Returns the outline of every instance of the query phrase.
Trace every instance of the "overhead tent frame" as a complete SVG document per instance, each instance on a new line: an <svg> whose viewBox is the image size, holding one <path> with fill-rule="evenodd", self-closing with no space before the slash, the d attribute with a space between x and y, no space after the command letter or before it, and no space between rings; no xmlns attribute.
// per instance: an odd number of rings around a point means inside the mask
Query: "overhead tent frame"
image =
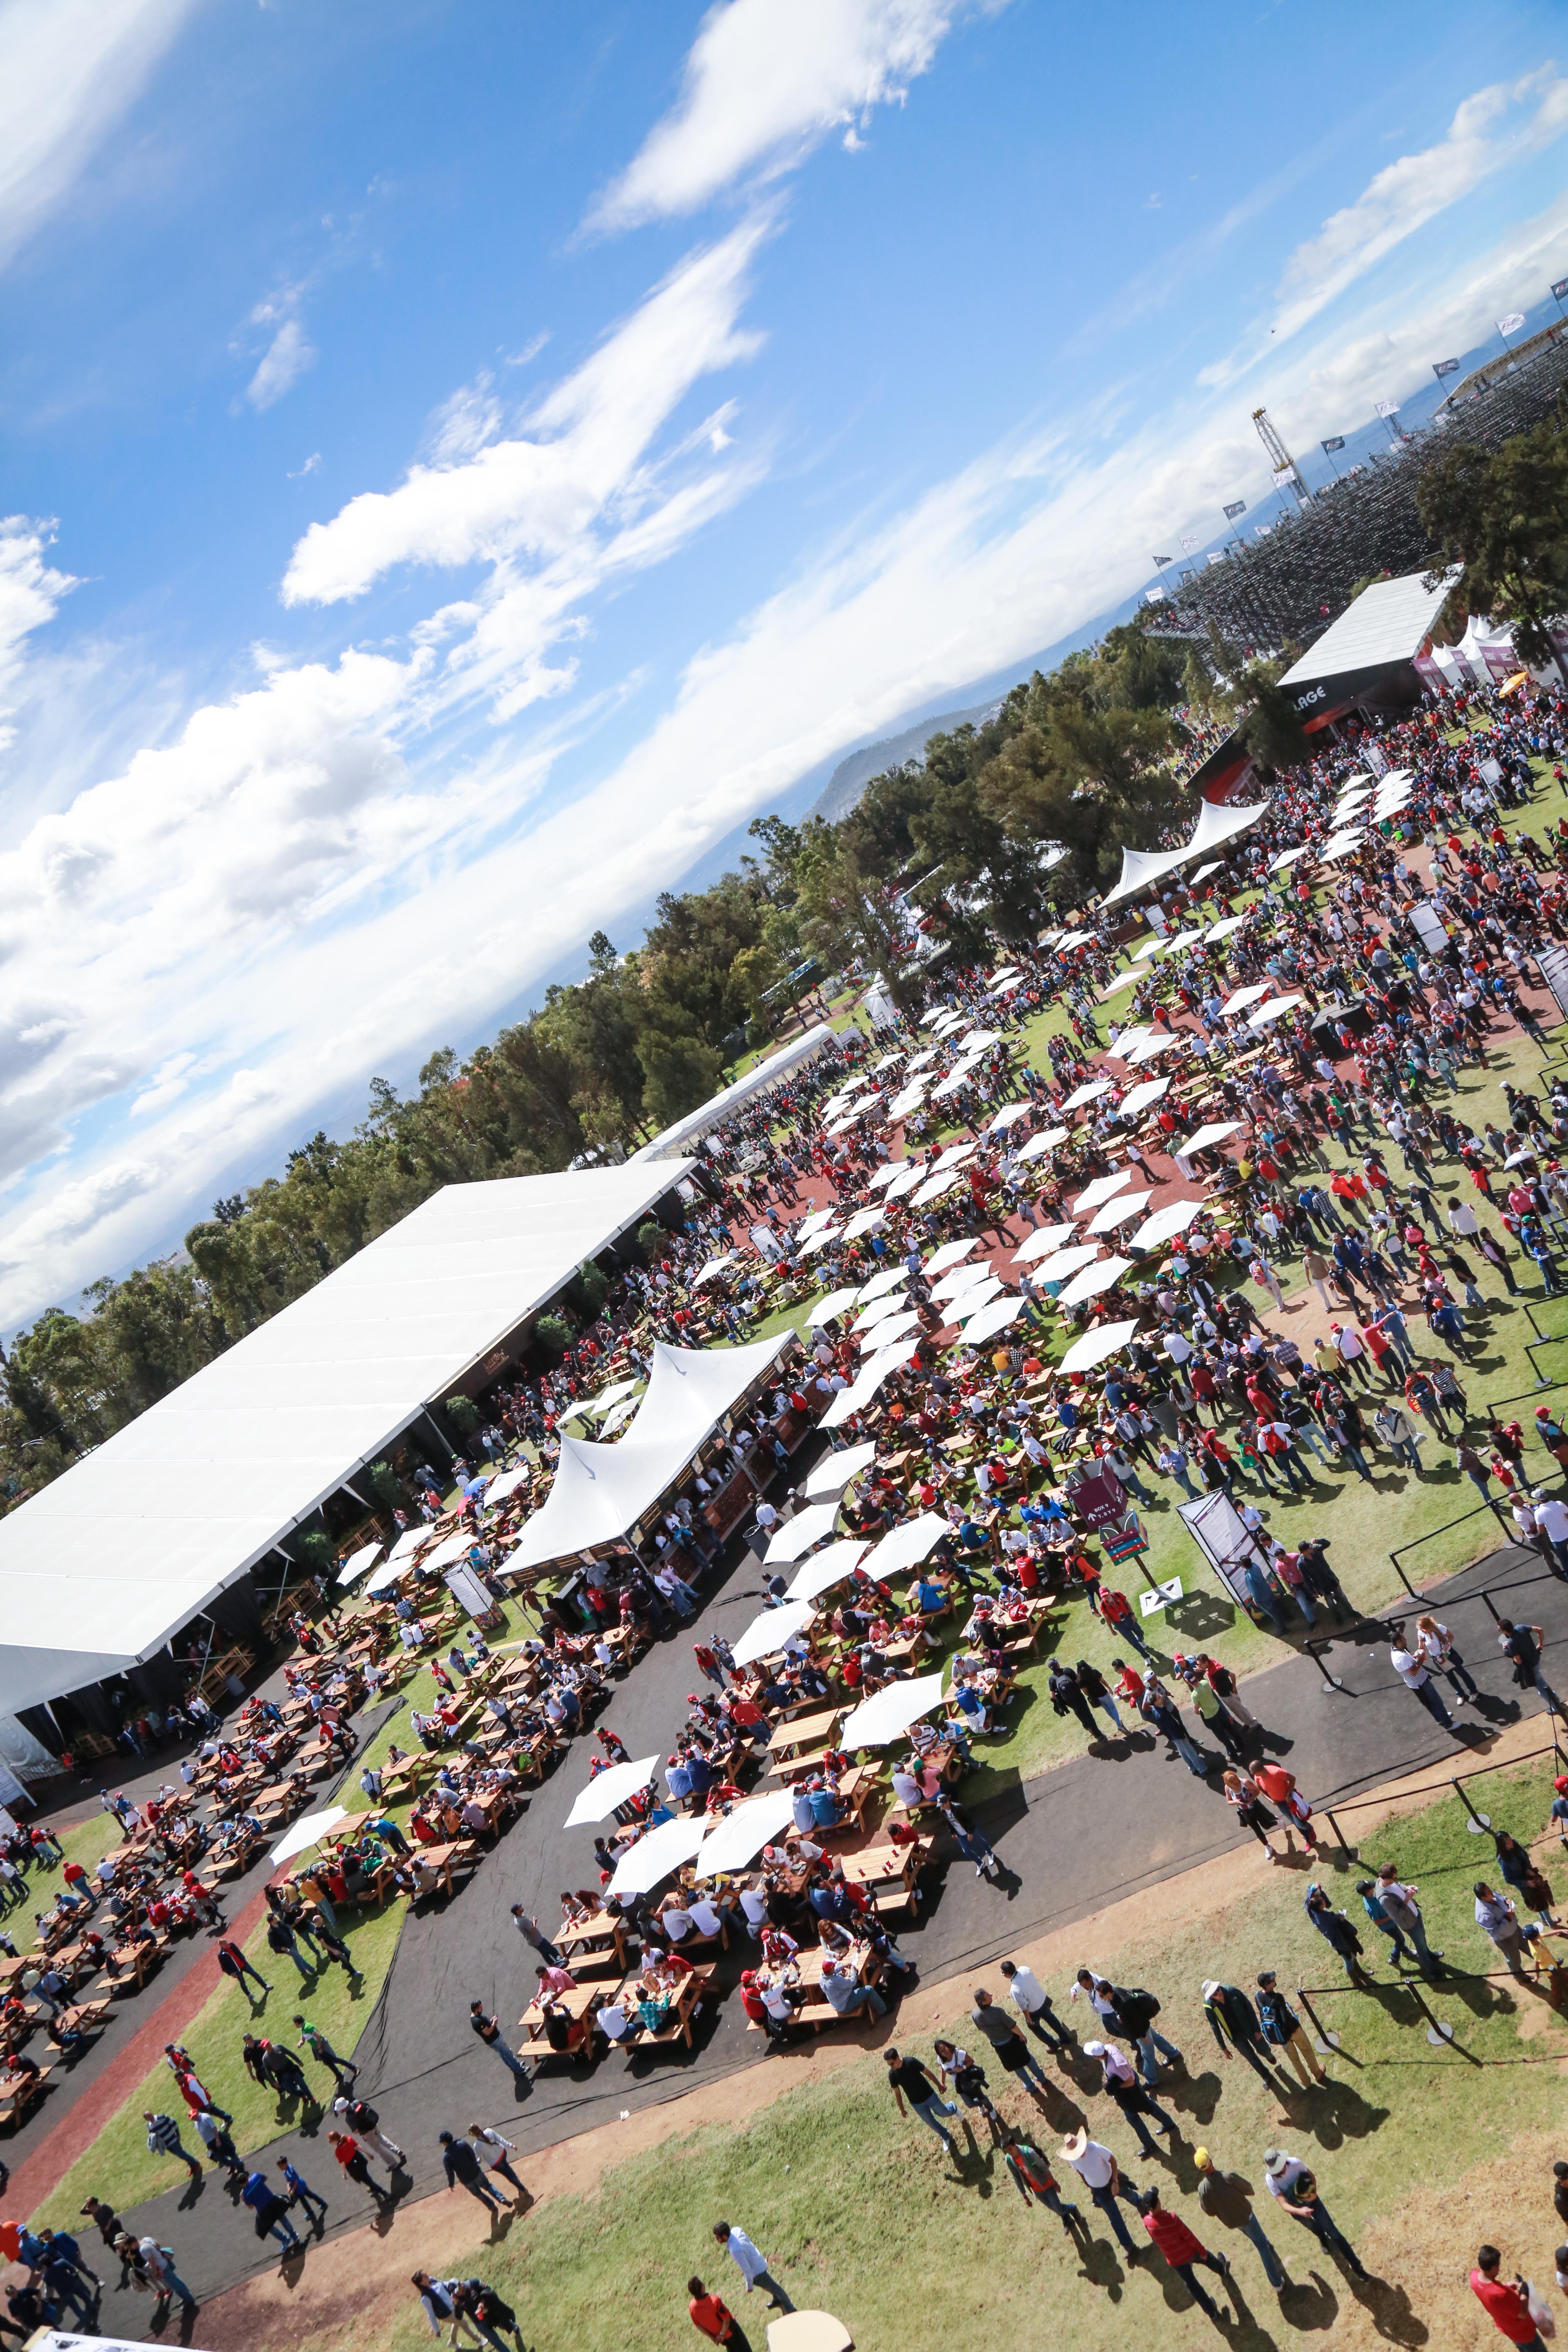
<svg viewBox="0 0 1568 2352"><path fill-rule="evenodd" d="M632 1423L614 1445L564 1437L549 1496L523 1528L517 1546L498 1566L503 1578L539 1569L559 1560L624 1542L681 1476L725 1418L751 1396L795 1335L786 1331L744 1348L684 1350L656 1341L648 1385Z"/></svg>
<svg viewBox="0 0 1568 2352"><path fill-rule="evenodd" d="M447 1186L0 1521L0 1714L59 1697L145 1662L278 1547L365 1465L384 1455L432 1403L504 1366L509 1349L581 1265L639 1223L690 1163L660 1162Z"/></svg>

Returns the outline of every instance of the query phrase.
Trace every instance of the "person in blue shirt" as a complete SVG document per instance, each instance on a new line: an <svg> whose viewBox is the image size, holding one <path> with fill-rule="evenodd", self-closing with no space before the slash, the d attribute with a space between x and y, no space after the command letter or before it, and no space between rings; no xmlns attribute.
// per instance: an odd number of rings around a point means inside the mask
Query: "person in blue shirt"
<svg viewBox="0 0 1568 2352"><path fill-rule="evenodd" d="M288 2250L298 2248L302 2242L289 2216L288 2206L274 2189L266 2174L258 2169L249 2175L240 2193L241 2201L254 2211L258 2235L272 2235Z"/></svg>
<svg viewBox="0 0 1568 2352"><path fill-rule="evenodd" d="M942 1587L922 1578L915 1585L913 1594L915 1604L922 1614L939 1613L947 1607L947 1595Z"/></svg>
<svg viewBox="0 0 1568 2352"><path fill-rule="evenodd" d="M305 2208L308 2217L315 2222L319 2233L323 2226L329 2200L311 2189L289 2159L279 2159L279 2168L288 2189L289 2207L299 2204ZM312 2208L319 2208L319 2213L313 2211Z"/></svg>

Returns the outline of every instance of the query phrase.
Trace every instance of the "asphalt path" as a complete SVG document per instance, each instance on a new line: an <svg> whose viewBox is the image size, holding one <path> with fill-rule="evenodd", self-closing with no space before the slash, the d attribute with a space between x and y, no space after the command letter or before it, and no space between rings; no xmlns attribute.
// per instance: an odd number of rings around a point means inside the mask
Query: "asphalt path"
<svg viewBox="0 0 1568 2352"><path fill-rule="evenodd" d="M561 1827L588 1774L589 1742L580 1740L479 1869L449 1902L410 1916L383 1994L359 2043L359 2091L378 2107L385 2133L408 2152L392 2206L378 2219L363 2191L338 2177L321 2126L284 2134L263 2153L268 2166L285 2152L330 2200L329 2234L375 2223L406 2236L411 2266L419 2258L418 2222L402 2208L444 2188L437 2131L495 2123L518 2143L524 2179L527 2152L752 2064L771 2063L768 2044L749 2032L734 1992L703 2017L694 2048L608 2056L593 2068L554 2065L523 2083L470 2033L468 2003L478 1996L510 2032L531 1991L537 1957L514 1931L509 1906L519 1900L549 1927L558 1891L589 1877L593 1832ZM1007 1868L1005 1887L994 1888L953 1860L922 1924L900 1934L928 1982L984 1968L1015 1946L1220 1854L1244 1838L1218 1791L1218 1766L1203 1783L1146 1733L1111 1740L1003 1794L981 1816ZM1546 1627L1549 1678L1568 1679L1568 1588L1547 1573L1537 1555L1508 1547L1422 1597L1451 1624L1483 1694L1478 1707L1457 1709L1458 1735L1449 1737L1405 1689L1364 1625L1247 1679L1247 1703L1319 1811L1416 1769L1484 1764L1491 1733L1542 1707L1535 1692L1517 1693L1480 1589L1489 1586L1502 1612ZM742 1553L691 1625L657 1643L619 1688L606 1717L637 1754L664 1748L692 1687L691 1641L713 1626L732 1634L751 1620L761 1587L754 1558ZM182 2273L204 2299L277 2263L215 2173L124 2213L128 2224L174 2246ZM1211 1631L1215 1597L1201 1587L1177 1606L1166 1644L1189 1647ZM100 2325L131 2337L147 2334L147 2299L107 2293ZM732 1950L723 1967L730 1984L744 1958ZM273 1994L293 2004L292 1980Z"/></svg>

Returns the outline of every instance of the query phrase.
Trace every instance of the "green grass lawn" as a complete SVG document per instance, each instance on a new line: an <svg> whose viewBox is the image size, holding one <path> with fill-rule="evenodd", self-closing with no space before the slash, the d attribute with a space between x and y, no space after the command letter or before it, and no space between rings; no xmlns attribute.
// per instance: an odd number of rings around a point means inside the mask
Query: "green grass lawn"
<svg viewBox="0 0 1568 2352"><path fill-rule="evenodd" d="M246 1954L272 1989L263 1997L248 1979L244 1990L225 1978L182 2036L199 2077L217 2105L233 2112L232 2135L242 2154L263 2145L300 2122L299 2105L262 2088L244 2071L241 2035L250 2030L291 2047L299 2036L291 2019L298 2011L321 2030L340 2054L351 2055L390 1969L405 1916L403 1904L392 1901L382 1912L358 1916L351 1908L337 1915L360 1975L353 1980L333 1966L307 1984L287 1955L269 1952L263 1924L246 1941ZM68 2228L89 2193L100 2195L120 2209L133 2206L177 2183L184 2172L176 2158L148 2153L142 2114L147 2110L170 2113L180 2123L184 2145L199 2158L200 2143L184 2123L184 2105L166 2065L161 2062L133 2092L33 2218ZM300 2053L310 2085L329 2105L334 2084L328 2070ZM136 2031L137 2008L131 2004L111 2031L126 2035ZM155 1979L145 1999L157 2001Z"/></svg>
<svg viewBox="0 0 1568 2352"><path fill-rule="evenodd" d="M1379 1990L1353 1995L1301 1909L1305 1872L1263 1871L1245 1900L1192 1899L1132 1942L1083 1955L1117 1982L1148 1985L1163 2001L1161 2029L1188 2061L1158 2094L1179 2126L1169 2161L1137 2158L1127 2126L1091 2087L1098 2070L1080 2059L1070 2074L1051 2062L1046 2111L991 2067L997 2104L1055 2147L1077 2101L1141 2186L1157 2180L1165 2203L1230 2255L1253 2324L1230 2339L1260 2347L1342 2320L1403 2345L1469 2343L1464 2267L1479 2237L1500 2227L1485 2185L1470 2196L1458 2185L1527 2134L1557 2131L1568 2026L1534 1994L1468 1976L1428 1991L1433 2011L1457 2028L1456 2048L1429 2045L1425 2015L1368 1938ZM1151 2259L1130 2274L1097 2212L1088 2256L1080 2256L1048 2214L1022 2205L980 2121L954 2165L916 2122L898 2118L877 2053L811 2085L787 2089L748 2123L697 2129L612 2168L592 2196L553 2199L471 2260L521 2312L529 2340L585 2352L683 2352L693 2339L685 2306L689 2273L718 2285L760 2347L767 2316L709 2234L719 2217L746 2228L800 2306L836 2312L863 2347L942 2352L972 2333L980 2309L987 2340L1025 2346L1058 2340L1112 2352L1212 2340L1173 2277ZM1279 2095L1215 2048L1201 2013L1200 1983L1211 1975L1248 1987L1270 1965L1285 1988L1329 1986L1316 2006L1343 2041L1324 2089ZM1458 1801L1447 1799L1366 1839L1365 1865L1388 1858L1420 1886L1431 1939L1458 1969L1485 1970L1496 1957L1473 1923L1470 1881L1490 1868L1490 1840L1468 1835ZM1302 2292L1277 2306L1253 2250L1198 2212L1192 2150L1200 2140L1254 2183L1265 2226ZM1326 2205L1382 2282L1356 2290L1263 2190L1261 2152L1278 2142L1313 2165ZM1550 1793L1544 1773L1522 1769L1488 1783L1492 1817L1522 1836L1539 1829ZM1539 2273L1553 2239L1547 2177L1533 2237L1509 2255ZM416 2352L424 2323L411 2299L391 2313L389 2352ZM1359 1910L1350 1866L1322 1864L1335 1902ZM311 2342L334 2347L351 2340L336 2312ZM931 2061L931 2034L904 2028L898 2043ZM1059 1958L1047 1986L1064 2011L1068 1965ZM962 1983L943 2009L956 2017L970 2005ZM1081 2037L1094 2023L1070 2011Z"/></svg>

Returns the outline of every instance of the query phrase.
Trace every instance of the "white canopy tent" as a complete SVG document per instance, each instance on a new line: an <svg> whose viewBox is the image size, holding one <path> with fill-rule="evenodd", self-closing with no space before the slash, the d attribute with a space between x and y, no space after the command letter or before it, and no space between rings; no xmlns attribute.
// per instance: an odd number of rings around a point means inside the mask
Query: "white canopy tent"
<svg viewBox="0 0 1568 2352"><path fill-rule="evenodd" d="M1107 894L1103 902L1108 907L1155 882L1195 856L1201 856L1248 829L1265 814L1268 803L1230 805L1203 802L1194 833L1184 846L1173 850L1147 853L1122 848L1122 873L1115 887Z"/></svg>
<svg viewBox="0 0 1568 2352"><path fill-rule="evenodd" d="M0 1714L51 1699L148 1659L369 1463L385 1454L431 1401L455 1392L523 1329L582 1265L637 1223L686 1171L669 1161L447 1186L0 1521Z"/></svg>
<svg viewBox="0 0 1568 2352"><path fill-rule="evenodd" d="M790 1336L784 1333L744 1348L687 1350L655 1342L649 1384L627 1433L611 1446L563 1436L551 1495L526 1525L518 1543L501 1564L502 1574L517 1573L622 1539L679 1477L721 1421L766 1372Z"/></svg>
<svg viewBox="0 0 1568 2352"><path fill-rule="evenodd" d="M680 1154L735 1113L767 1092L775 1084L826 1049L838 1047L839 1039L829 1024L821 1022L753 1066L748 1073L640 1148L626 1163L629 1168L649 1160L668 1160Z"/></svg>

